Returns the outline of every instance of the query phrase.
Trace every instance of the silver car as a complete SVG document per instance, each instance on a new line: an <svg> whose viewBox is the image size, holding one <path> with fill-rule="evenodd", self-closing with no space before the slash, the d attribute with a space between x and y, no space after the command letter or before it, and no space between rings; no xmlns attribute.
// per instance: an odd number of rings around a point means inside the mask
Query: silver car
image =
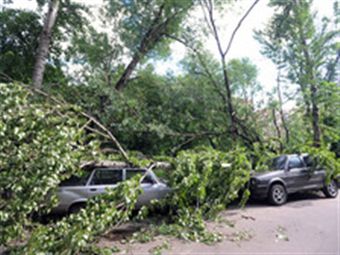
<svg viewBox="0 0 340 255"><path fill-rule="evenodd" d="M164 198L171 190L165 183L161 182L151 170L131 168L120 169L108 168L98 168L91 171L86 171L82 177L74 176L67 180L61 183L57 193L59 199L59 203L57 207L53 209L52 213L71 213L79 211L85 204L88 199L96 195L104 193L107 188L115 188L119 182L129 179L137 174L142 175L141 186L143 192L138 198L136 206L137 209L144 205L150 204L151 200Z"/></svg>

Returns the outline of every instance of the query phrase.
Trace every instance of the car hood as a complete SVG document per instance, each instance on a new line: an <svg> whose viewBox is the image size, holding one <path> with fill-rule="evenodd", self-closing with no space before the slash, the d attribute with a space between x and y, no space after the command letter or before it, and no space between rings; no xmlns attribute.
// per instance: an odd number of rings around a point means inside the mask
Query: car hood
<svg viewBox="0 0 340 255"><path fill-rule="evenodd" d="M272 178L278 176L282 173L283 170L274 170L272 171L268 171L259 173L254 171L252 171L251 176L252 177L258 179L263 179Z"/></svg>

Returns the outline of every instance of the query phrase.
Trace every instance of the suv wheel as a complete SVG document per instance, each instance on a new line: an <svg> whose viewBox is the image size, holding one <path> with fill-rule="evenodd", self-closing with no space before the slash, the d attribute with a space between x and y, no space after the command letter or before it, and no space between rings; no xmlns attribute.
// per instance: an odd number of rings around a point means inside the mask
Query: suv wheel
<svg viewBox="0 0 340 255"><path fill-rule="evenodd" d="M82 208L85 208L86 204L84 203L77 203L73 205L72 205L69 210L70 215L71 214L75 214L79 212Z"/></svg>
<svg viewBox="0 0 340 255"><path fill-rule="evenodd" d="M334 181L336 180L331 180L331 182L323 188L323 193L324 193L326 197L330 198L334 198L337 197L338 193L338 187L336 182Z"/></svg>
<svg viewBox="0 0 340 255"><path fill-rule="evenodd" d="M287 193L283 185L279 184L275 184L271 186L268 196L269 202L274 205L281 205L287 202Z"/></svg>

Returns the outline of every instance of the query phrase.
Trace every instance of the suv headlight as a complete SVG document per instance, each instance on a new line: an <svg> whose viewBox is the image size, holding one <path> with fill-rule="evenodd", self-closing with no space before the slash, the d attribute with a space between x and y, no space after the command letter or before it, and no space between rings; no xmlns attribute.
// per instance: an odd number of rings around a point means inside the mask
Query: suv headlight
<svg viewBox="0 0 340 255"><path fill-rule="evenodd" d="M250 181L250 185L252 186L256 186L257 182L258 181L254 178L253 177Z"/></svg>

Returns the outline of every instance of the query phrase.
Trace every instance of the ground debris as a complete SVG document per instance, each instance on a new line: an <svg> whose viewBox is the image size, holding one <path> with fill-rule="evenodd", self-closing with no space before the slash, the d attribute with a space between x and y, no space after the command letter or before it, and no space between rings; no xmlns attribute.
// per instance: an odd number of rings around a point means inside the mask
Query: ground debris
<svg viewBox="0 0 340 255"><path fill-rule="evenodd" d="M256 219L254 217L242 214L241 217L243 219L249 220L248 219L255 221Z"/></svg>
<svg viewBox="0 0 340 255"><path fill-rule="evenodd" d="M252 239L253 238L253 234L250 231L244 230L240 231L238 231L233 233L229 235L227 235L227 240L237 243L239 245L240 242L243 241L248 241Z"/></svg>
<svg viewBox="0 0 340 255"><path fill-rule="evenodd" d="M275 242L279 242L281 240L285 241L289 241L289 239L286 232L287 232L286 228L282 227L283 226L278 226L276 230L276 237Z"/></svg>

